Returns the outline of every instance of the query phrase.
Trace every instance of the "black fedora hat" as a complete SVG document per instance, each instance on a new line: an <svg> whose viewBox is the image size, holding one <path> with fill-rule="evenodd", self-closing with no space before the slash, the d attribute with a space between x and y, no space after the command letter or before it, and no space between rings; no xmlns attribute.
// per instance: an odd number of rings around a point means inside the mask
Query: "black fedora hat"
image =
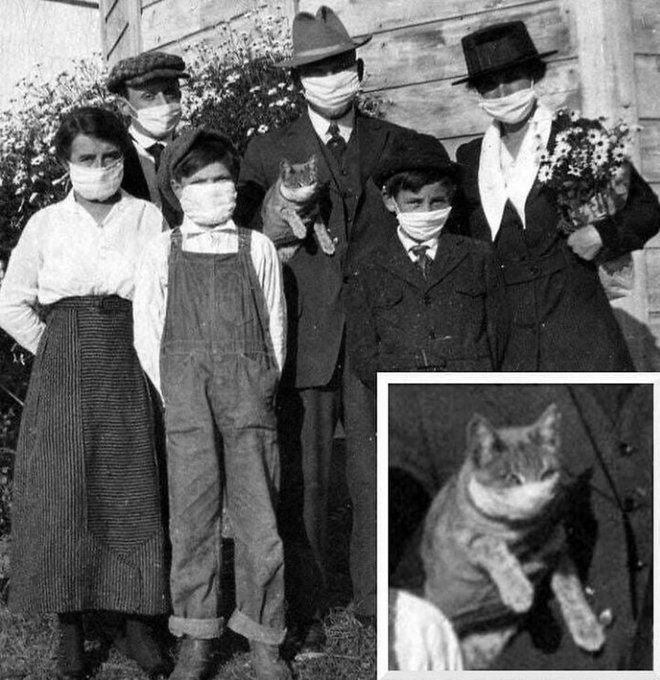
<svg viewBox="0 0 660 680"><path fill-rule="evenodd" d="M451 161L447 151L439 140L431 135L414 132L399 133L384 152L373 174L373 180L379 188L383 186L389 178L400 172L416 170L437 170L457 182L461 181L461 167L456 163Z"/></svg>
<svg viewBox="0 0 660 680"><path fill-rule="evenodd" d="M331 8L324 6L320 6L315 15L307 12L298 13L293 20L292 31L293 54L291 58L280 62L276 65L284 67L296 67L315 62L353 50L371 41L372 35L367 35L356 38L351 38L343 24Z"/></svg>
<svg viewBox="0 0 660 680"><path fill-rule="evenodd" d="M462 46L468 70L467 76L453 82L454 85L474 80L483 76L531 61L537 61L558 52L555 50L539 53L534 44L523 21L513 21L488 26L469 34L462 38Z"/></svg>

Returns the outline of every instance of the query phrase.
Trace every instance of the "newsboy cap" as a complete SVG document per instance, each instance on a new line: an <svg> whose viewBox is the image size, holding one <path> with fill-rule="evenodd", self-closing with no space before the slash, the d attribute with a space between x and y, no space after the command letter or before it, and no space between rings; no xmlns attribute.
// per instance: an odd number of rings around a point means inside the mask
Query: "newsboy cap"
<svg viewBox="0 0 660 680"><path fill-rule="evenodd" d="M388 179L397 173L414 170L436 170L445 174L453 180L459 183L461 174L459 164L452 162L445 148L438 139L430 135L418 133L406 133L397 135L381 157L373 174L374 183L380 188L386 183Z"/></svg>
<svg viewBox="0 0 660 680"><path fill-rule="evenodd" d="M171 183L176 168L184 159L197 142L219 141L227 147L229 153L239 159L238 153L230 138L223 133L207 126L202 126L187 128L183 130L170 142L166 145L161 157L157 177L160 191L164 200L168 202L175 212L180 210L180 202L172 190Z"/></svg>
<svg viewBox="0 0 660 680"><path fill-rule="evenodd" d="M160 52L147 52L118 61L111 70L106 82L107 89L112 93L120 94L124 86L139 86L158 78L188 78L189 74L185 72L185 63L182 58L177 55Z"/></svg>
<svg viewBox="0 0 660 680"><path fill-rule="evenodd" d="M558 50L553 50L539 53L536 48L523 21L514 21L490 25L469 34L462 38L462 46L469 74L451 83L453 85L475 80L476 78L500 71L531 61L539 61L550 55L555 54Z"/></svg>
<svg viewBox="0 0 660 680"><path fill-rule="evenodd" d="M292 28L293 53L291 58L280 62L276 65L284 67L296 67L312 63L353 50L371 41L372 35L367 35L351 39L346 28L332 9L326 6L320 6L315 15L307 12L299 12L294 18Z"/></svg>

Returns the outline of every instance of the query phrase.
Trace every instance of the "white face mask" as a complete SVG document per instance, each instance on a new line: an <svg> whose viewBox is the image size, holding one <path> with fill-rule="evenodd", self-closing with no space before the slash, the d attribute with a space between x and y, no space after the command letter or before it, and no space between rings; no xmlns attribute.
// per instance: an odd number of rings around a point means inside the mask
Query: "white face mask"
<svg viewBox="0 0 660 680"><path fill-rule="evenodd" d="M522 122L529 114L532 110L537 99L537 95L532 84L529 88L522 89L505 96L491 99L482 97L479 103L480 107L489 115L497 121L509 124L514 124Z"/></svg>
<svg viewBox="0 0 660 680"><path fill-rule="evenodd" d="M156 139L160 139L165 137L174 131L181 118L182 112L181 104L177 102L144 108L137 110L131 106L132 116L146 132Z"/></svg>
<svg viewBox="0 0 660 680"><path fill-rule="evenodd" d="M395 201L396 215L400 228L411 238L419 242L424 242L438 237L442 230L446 222L451 211L451 206L431 211L427 211L401 212Z"/></svg>
<svg viewBox="0 0 660 680"><path fill-rule="evenodd" d="M222 180L217 182L196 184L190 184L184 187L179 200L184 213L194 223L201 226L216 226L224 223L231 219L236 205L236 190L232 180Z"/></svg>
<svg viewBox="0 0 660 680"><path fill-rule="evenodd" d="M301 77L301 82L303 86L305 99L312 105L320 109L331 118L343 115L353 102L358 94L360 87L357 64L349 68L333 74L318 76L309 76Z"/></svg>
<svg viewBox="0 0 660 680"><path fill-rule="evenodd" d="M123 178L124 170L123 158L107 167L91 167L79 164L69 163L69 175L74 190L85 199L92 201L103 201L113 196L119 189Z"/></svg>

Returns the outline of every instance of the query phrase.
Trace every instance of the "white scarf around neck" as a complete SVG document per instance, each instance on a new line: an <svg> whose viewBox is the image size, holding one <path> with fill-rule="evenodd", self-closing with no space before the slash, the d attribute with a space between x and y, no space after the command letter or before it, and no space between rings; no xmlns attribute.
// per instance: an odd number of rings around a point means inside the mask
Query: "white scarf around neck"
<svg viewBox="0 0 660 680"><path fill-rule="evenodd" d="M478 183L481 202L494 241L499 230L507 198L513 204L525 228L525 203L538 173L541 153L547 148L554 113L538 101L537 106L531 119L510 173L508 185L505 181L502 158L503 148L500 124L496 121L491 122L483 137L479 164Z"/></svg>

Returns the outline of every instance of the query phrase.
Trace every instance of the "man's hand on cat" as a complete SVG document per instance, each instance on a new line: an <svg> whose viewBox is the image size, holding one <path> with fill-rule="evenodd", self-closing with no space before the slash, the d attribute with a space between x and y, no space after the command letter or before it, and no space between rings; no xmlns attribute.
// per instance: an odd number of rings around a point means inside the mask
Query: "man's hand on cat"
<svg viewBox="0 0 660 680"><path fill-rule="evenodd" d="M576 230L568 236L567 243L574 253L583 259L590 261L594 259L603 246L603 242L599 233L594 226L589 224Z"/></svg>

